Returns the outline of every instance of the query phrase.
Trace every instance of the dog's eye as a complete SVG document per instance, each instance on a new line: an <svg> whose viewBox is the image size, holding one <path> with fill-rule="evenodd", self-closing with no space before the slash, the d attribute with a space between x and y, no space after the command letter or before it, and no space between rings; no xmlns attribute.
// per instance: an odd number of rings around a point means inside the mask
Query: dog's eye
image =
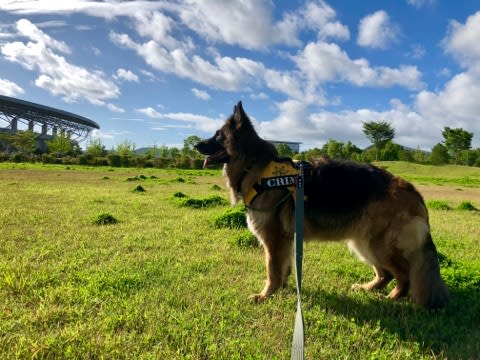
<svg viewBox="0 0 480 360"><path fill-rule="evenodd" d="M215 139L217 142L222 143L224 139L223 133L219 130L217 130L217 132L215 134Z"/></svg>

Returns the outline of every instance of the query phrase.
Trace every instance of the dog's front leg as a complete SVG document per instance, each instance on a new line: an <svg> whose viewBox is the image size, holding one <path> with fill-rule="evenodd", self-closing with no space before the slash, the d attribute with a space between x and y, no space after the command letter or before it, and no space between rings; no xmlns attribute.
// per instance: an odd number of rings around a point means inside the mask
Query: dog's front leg
<svg viewBox="0 0 480 360"><path fill-rule="evenodd" d="M285 235L274 239L265 239L262 241L264 245L266 269L267 277L265 286L261 293L252 295L251 298L254 302L262 302L280 288L285 285L291 268L291 260L293 248L293 239L290 239L291 237Z"/></svg>

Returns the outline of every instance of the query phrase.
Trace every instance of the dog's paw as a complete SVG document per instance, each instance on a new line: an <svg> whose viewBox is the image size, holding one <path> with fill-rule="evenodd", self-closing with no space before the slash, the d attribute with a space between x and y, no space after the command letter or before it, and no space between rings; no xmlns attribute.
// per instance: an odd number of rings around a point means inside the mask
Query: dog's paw
<svg viewBox="0 0 480 360"><path fill-rule="evenodd" d="M352 291L359 291L364 290L364 288L363 284L360 284L356 283L352 285L351 288Z"/></svg>
<svg viewBox="0 0 480 360"><path fill-rule="evenodd" d="M261 294L254 294L249 297L249 299L253 302L258 304L259 303L265 302L264 301L268 298L265 295Z"/></svg>

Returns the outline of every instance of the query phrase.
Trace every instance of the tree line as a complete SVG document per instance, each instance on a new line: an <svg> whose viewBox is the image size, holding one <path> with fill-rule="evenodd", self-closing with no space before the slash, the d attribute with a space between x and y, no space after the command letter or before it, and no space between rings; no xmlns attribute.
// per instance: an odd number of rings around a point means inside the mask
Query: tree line
<svg viewBox="0 0 480 360"><path fill-rule="evenodd" d="M124 167L154 167L201 168L203 156L194 149L194 145L201 139L195 134L184 139L183 147L155 146L141 150L135 148L135 144L126 140L108 151L100 139L93 139L88 142L85 149L81 148L78 143L64 135L57 136L50 140L45 141L46 148L40 149L38 138L39 135L31 131L19 131L15 134L7 133L0 133L0 161L53 163ZM394 142L395 131L388 122L364 122L363 127L363 133L373 145L365 149L361 149L349 141L344 143L330 138L320 149L316 147L297 153L293 152L287 144L278 144L277 149L280 156L286 156L301 160L307 160L322 156L363 162L382 161L404 161L437 165L448 164L459 164L471 166L480 166L480 148L472 149L471 144L474 134L461 128L444 127L442 133L443 141L435 145L429 153L420 149L412 149L406 148Z"/></svg>
<svg viewBox="0 0 480 360"><path fill-rule="evenodd" d="M430 152L423 151L420 148L414 149L407 148L394 142L395 131L389 123L385 122L364 122L362 130L364 134L371 142L372 146L362 150L349 141L345 143L330 139L320 148L314 148L298 153L293 153L287 144L280 144L277 148L281 156L287 156L302 160L306 160L321 156L326 156L333 158L352 160L363 162L382 161L403 161L437 165L452 164L460 164L470 166L476 166L480 167L480 148L472 149L471 145L473 137L473 133L460 128L456 128L444 127L442 134L444 140L434 146Z"/></svg>

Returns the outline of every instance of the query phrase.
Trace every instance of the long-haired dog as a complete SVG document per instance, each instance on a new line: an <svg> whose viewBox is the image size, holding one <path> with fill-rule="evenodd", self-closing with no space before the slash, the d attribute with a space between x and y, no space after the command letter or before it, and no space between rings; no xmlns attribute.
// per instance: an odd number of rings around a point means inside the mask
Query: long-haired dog
<svg viewBox="0 0 480 360"><path fill-rule="evenodd" d="M351 162L322 159L313 162L310 177L306 180L304 231L305 239L328 240L346 240L349 248L363 261L373 266L375 278L368 283L352 285L353 289L371 290L384 288L392 279L396 279L396 287L389 293L388 298L397 299L410 293L416 303L427 308L440 308L447 304L450 295L440 275L437 252L430 233L428 213L422 197L412 184L380 168L370 165ZM261 188L262 176L267 168L277 161L277 151L273 145L259 137L240 102L234 108L234 112L212 137L198 143L195 148L206 156L205 165L212 163L223 163L226 180L234 203L241 199L246 202L248 227L263 244L265 255L267 278L265 286L259 294L252 295L253 301L262 302L285 284L290 272L293 248L295 216L294 199L286 187Z"/></svg>

